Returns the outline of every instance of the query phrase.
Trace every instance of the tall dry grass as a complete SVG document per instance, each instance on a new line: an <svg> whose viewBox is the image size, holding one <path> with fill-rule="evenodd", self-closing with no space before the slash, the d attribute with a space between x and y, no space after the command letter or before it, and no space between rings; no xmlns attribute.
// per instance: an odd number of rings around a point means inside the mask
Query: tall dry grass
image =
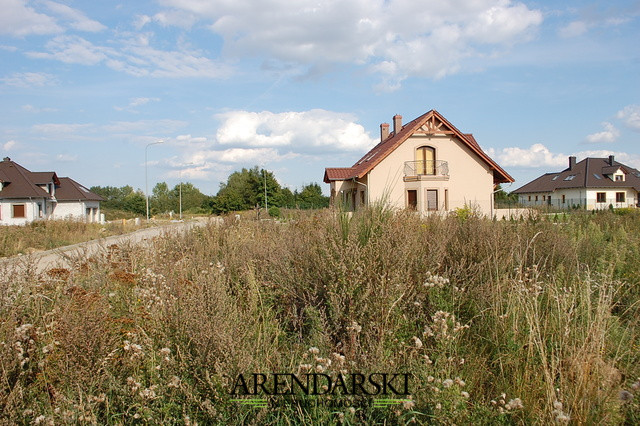
<svg viewBox="0 0 640 426"><path fill-rule="evenodd" d="M23 226L0 226L0 257L8 257L16 255L51 249L64 246L134 231L139 228L131 222L127 223L117 222L104 224L90 223L74 220L48 220L46 221L35 221Z"/></svg>
<svg viewBox="0 0 640 426"><path fill-rule="evenodd" d="M329 210L300 216L286 223L243 221L198 229L186 235L160 238L147 247L114 246L92 259L78 258L73 269L54 269L40 276L2 274L0 281L0 409L2 421L29 423L93 423L260 424L386 423L471 424L635 424L640 420L638 351L640 217L634 215L580 214L554 221L495 222L471 216L419 219L409 214L393 214L380 207L349 216ZM321 397L291 396L272 397L270 409L251 408L234 402L229 394L238 373L330 373L411 372L411 400L385 409L369 407L353 396L339 398L347 407L324 407Z"/></svg>

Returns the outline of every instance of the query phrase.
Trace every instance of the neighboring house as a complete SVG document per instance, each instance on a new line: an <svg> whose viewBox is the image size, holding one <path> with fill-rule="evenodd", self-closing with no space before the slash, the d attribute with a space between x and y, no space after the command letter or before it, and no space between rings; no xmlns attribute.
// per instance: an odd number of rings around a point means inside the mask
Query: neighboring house
<svg viewBox="0 0 640 426"><path fill-rule="evenodd" d="M508 174L483 151L471 134L462 133L438 112L432 110L403 126L400 114L393 117L393 129L391 133L387 122L380 125L380 142L350 168L325 168L324 182L329 183L332 202L341 201L343 205L352 210L376 201L383 201L395 208L406 208L416 210L423 214L449 211L467 206L488 215L493 215L493 192L499 183L513 182L513 178Z"/></svg>
<svg viewBox="0 0 640 426"><path fill-rule="evenodd" d="M638 191L640 191L640 171L620 163L612 155L607 158L588 158L576 163L576 156L569 157L569 167L563 171L545 174L518 189L514 193L518 194L520 203L527 206L551 206L559 208L570 208L578 206L591 210L613 207L635 207L638 203Z"/></svg>
<svg viewBox="0 0 640 426"><path fill-rule="evenodd" d="M22 225L35 220L54 219L74 219L97 223L100 219L100 203L103 199L78 183L67 177L58 178L55 172L32 172L14 162L6 156L0 164L0 224L9 225Z"/></svg>

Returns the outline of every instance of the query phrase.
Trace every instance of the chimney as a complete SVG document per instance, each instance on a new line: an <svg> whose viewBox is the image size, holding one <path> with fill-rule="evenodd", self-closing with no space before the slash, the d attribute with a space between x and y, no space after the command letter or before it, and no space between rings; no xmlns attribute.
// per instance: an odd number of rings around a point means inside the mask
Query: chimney
<svg viewBox="0 0 640 426"><path fill-rule="evenodd" d="M382 123L380 126L380 134L381 142L383 142L388 138L389 134L389 124L387 123Z"/></svg>
<svg viewBox="0 0 640 426"><path fill-rule="evenodd" d="M569 159L569 170L572 170L576 164L576 157L574 156L570 156Z"/></svg>
<svg viewBox="0 0 640 426"><path fill-rule="evenodd" d="M401 131L402 127L402 116L397 114L393 117L394 135L395 135L399 133Z"/></svg>
<svg viewBox="0 0 640 426"><path fill-rule="evenodd" d="M609 165L612 166L614 165L614 155L610 155L609 158Z"/></svg>

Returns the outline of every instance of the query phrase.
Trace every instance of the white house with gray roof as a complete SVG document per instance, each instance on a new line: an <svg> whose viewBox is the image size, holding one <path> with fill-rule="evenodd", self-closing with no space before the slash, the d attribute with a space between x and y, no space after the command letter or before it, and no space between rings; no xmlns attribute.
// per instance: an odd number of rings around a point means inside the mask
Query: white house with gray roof
<svg viewBox="0 0 640 426"><path fill-rule="evenodd" d="M606 158L586 158L577 163L574 156L569 157L569 167L559 172L545 174L514 191L518 195L520 204L527 206L550 206L558 208L566 208L581 207L590 210L595 210L609 208L637 207L639 201L640 181L640 171L616 161L613 155Z"/></svg>

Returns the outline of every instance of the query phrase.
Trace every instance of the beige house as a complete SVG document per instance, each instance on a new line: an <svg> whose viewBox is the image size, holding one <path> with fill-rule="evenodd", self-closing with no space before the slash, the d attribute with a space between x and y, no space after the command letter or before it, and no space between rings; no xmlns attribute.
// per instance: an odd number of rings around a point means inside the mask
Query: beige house
<svg viewBox="0 0 640 426"><path fill-rule="evenodd" d="M445 212L468 206L488 215L493 215L493 195L496 185L514 180L480 148L473 135L462 133L438 112L432 110L404 125L400 115L393 116L393 131L386 122L380 125L380 142L350 168L325 168L324 182L329 183L332 203L339 201L352 210L377 201L383 201L398 209L406 208L416 210L423 214Z"/></svg>
<svg viewBox="0 0 640 426"><path fill-rule="evenodd" d="M545 174L514 191L519 197L519 203L526 206L548 206L558 208L566 208L581 207L590 210L596 210L608 208L635 207L639 201L638 191L640 191L640 171L616 161L613 155L606 158L586 158L577 163L574 156L569 157L568 168L558 172Z"/></svg>

